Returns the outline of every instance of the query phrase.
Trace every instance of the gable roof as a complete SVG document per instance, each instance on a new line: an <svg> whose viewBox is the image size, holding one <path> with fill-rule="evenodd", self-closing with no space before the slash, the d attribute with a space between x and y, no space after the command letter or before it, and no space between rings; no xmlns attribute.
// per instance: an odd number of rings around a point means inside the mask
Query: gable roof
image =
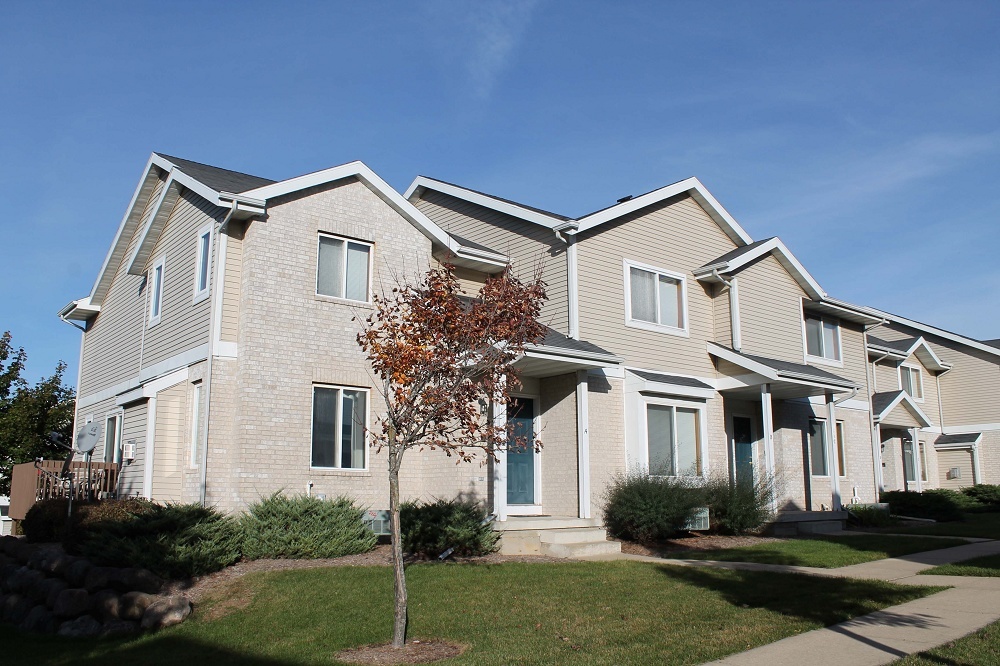
<svg viewBox="0 0 1000 666"><path fill-rule="evenodd" d="M903 407L915 420L922 427L928 427L932 425L930 420L917 404L905 391L899 390L890 392L882 392L873 394L871 399L874 421L879 424L898 407Z"/></svg>
<svg viewBox="0 0 1000 666"><path fill-rule="evenodd" d="M922 336L894 341L886 341L870 334L867 336L869 356L879 354L888 356L901 361L915 354L920 362L929 369L943 372L949 370L952 366L942 361Z"/></svg>
<svg viewBox="0 0 1000 666"><path fill-rule="evenodd" d="M943 434L937 437L934 443L935 449L958 448L964 448L978 445L982 437L982 432L970 432L972 433L950 434Z"/></svg>
<svg viewBox="0 0 1000 666"><path fill-rule="evenodd" d="M688 178L636 197L625 199L611 206L575 219L424 176L418 176L407 189L404 195L407 200L414 200L425 189L434 190L552 229L569 227L569 233L577 233L589 230L651 205L681 194L689 194L712 218L735 244L740 246L752 243L752 239L733 217L721 205L697 178Z"/></svg>
<svg viewBox="0 0 1000 666"><path fill-rule="evenodd" d="M155 153L178 167L189 175L215 190L226 192L240 193L275 182L274 180L209 165L160 153Z"/></svg>
<svg viewBox="0 0 1000 666"><path fill-rule="evenodd" d="M853 381L812 366L742 353L713 342L708 342L708 353L713 356L732 363L749 371L776 381L785 380L823 385L844 391L861 387Z"/></svg>
<svg viewBox="0 0 1000 666"><path fill-rule="evenodd" d="M782 266L811 298L819 300L826 298L827 294L818 283L778 237L771 237L733 250L692 271L697 279L708 282L716 282L720 280L714 275L723 273L732 274L764 255L772 254Z"/></svg>

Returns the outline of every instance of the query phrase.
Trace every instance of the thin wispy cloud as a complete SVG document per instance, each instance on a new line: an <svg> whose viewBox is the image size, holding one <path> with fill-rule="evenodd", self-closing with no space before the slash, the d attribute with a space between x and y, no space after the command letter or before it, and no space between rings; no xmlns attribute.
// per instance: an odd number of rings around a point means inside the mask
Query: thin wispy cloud
<svg viewBox="0 0 1000 666"><path fill-rule="evenodd" d="M515 0L508 2L478 3L472 5L463 22L468 29L468 45L470 52L465 64L475 96L482 100L488 98L494 89L498 78L507 67L527 27L538 4L537 0Z"/></svg>

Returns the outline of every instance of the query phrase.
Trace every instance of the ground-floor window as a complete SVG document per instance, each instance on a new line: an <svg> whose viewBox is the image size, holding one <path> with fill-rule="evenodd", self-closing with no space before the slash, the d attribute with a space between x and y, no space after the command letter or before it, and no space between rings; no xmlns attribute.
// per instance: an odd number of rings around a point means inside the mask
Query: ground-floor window
<svg viewBox="0 0 1000 666"><path fill-rule="evenodd" d="M829 476L830 472L827 457L827 423L825 419L811 419L809 425L809 453L811 472L812 476ZM836 456L839 476L846 476L846 452L844 426L843 421L836 421Z"/></svg>
<svg viewBox="0 0 1000 666"><path fill-rule="evenodd" d="M120 410L106 416L105 431L104 462L109 463L121 463L122 415Z"/></svg>
<svg viewBox="0 0 1000 666"><path fill-rule="evenodd" d="M903 450L904 466L907 481L915 481L917 476L916 469L916 459L912 440L904 439L902 448ZM925 483L928 479L927 470L925 443L919 441L917 446L920 460L920 480Z"/></svg>
<svg viewBox="0 0 1000 666"><path fill-rule="evenodd" d="M363 389L327 386L313 386L312 450L311 463L313 467L348 469L364 469L366 465L366 436L368 391Z"/></svg>
<svg viewBox="0 0 1000 666"><path fill-rule="evenodd" d="M701 409L674 405L648 402L645 407L648 462L649 474L659 476L701 476L703 472L702 452Z"/></svg>

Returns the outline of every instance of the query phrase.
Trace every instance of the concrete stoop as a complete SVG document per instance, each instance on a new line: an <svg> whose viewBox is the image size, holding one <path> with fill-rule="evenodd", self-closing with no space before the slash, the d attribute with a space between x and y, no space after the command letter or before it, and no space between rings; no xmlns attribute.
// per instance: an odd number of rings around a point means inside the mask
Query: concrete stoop
<svg viewBox="0 0 1000 666"><path fill-rule="evenodd" d="M529 517L509 517L507 521L495 525L495 529L502 532L500 543L500 553L510 555L543 555L562 558L608 555L621 552L620 542L608 541L606 531L598 520L547 516L531 516Z"/></svg>
<svg viewBox="0 0 1000 666"><path fill-rule="evenodd" d="M847 511L788 511L778 513L768 528L769 533L777 537L789 537L822 534L834 534L842 532L846 528Z"/></svg>

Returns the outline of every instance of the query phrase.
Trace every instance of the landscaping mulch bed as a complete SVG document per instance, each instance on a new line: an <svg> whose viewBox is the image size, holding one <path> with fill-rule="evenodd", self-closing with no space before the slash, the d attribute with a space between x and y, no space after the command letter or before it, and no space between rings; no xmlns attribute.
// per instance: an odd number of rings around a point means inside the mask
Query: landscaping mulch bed
<svg viewBox="0 0 1000 666"><path fill-rule="evenodd" d="M780 541L779 538L748 535L742 536L703 535L696 535L687 537L671 539L650 546L646 546L632 542L622 541L622 553L655 557L660 557L668 553L672 555L686 551L700 551L754 546L759 544Z"/></svg>
<svg viewBox="0 0 1000 666"><path fill-rule="evenodd" d="M337 660L348 663L385 665L394 664L409 664L428 663L456 657L463 653L466 647L441 641L423 641L415 640L405 644L403 648L393 648L391 644L365 646L344 650L334 655Z"/></svg>

